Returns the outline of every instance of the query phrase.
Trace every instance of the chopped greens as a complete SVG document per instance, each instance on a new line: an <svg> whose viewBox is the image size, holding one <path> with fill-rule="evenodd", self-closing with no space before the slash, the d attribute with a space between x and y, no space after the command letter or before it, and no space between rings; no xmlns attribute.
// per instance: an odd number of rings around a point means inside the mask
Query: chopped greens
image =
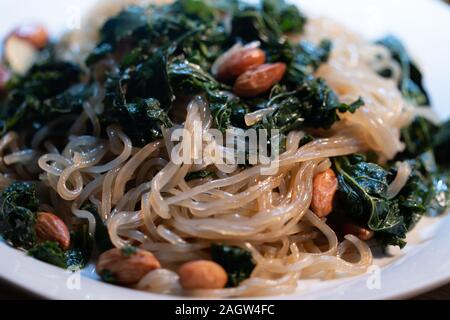
<svg viewBox="0 0 450 320"><path fill-rule="evenodd" d="M256 265L253 263L251 253L241 248L232 246L212 244L211 251L212 259L223 267L226 271L228 275L228 282L227 286L232 287L238 286L240 282L241 282L250 277L250 275Z"/></svg>
<svg viewBox="0 0 450 320"><path fill-rule="evenodd" d="M450 120L449 120L441 126L433 138L433 146L436 159L437 163L441 166L445 167L446 169L450 169Z"/></svg>
<svg viewBox="0 0 450 320"><path fill-rule="evenodd" d="M38 128L46 122L56 116L81 110L80 97L86 88L80 92L66 91L80 80L81 74L80 68L71 63L56 61L45 61L33 66L26 75L13 77L8 84L8 96L1 107L0 116L0 134L4 134L9 130L19 127L32 125ZM70 103L66 102L70 99Z"/></svg>
<svg viewBox="0 0 450 320"><path fill-rule="evenodd" d="M215 173L211 171L203 170L201 171L192 172L186 175L185 179L186 181L190 181L200 179L204 179L210 177L214 177L215 175Z"/></svg>
<svg viewBox="0 0 450 320"><path fill-rule="evenodd" d="M113 248L113 245L110 239L107 227L101 218L98 212L96 207L89 201L84 204L80 209L88 211L94 215L96 223L95 234L94 241L95 239L96 249L101 253Z"/></svg>
<svg viewBox="0 0 450 320"><path fill-rule="evenodd" d="M283 33L300 33L302 32L307 19L299 10L297 6L292 4L288 4L285 0L263 0L262 2L263 12L269 17L273 17L273 18Z"/></svg>
<svg viewBox="0 0 450 320"><path fill-rule="evenodd" d="M38 209L39 203L36 186L34 184L25 182L14 182L0 194L0 233L4 239L12 243L13 246L27 249L33 246L36 240L36 236L34 228L36 221L36 210Z"/></svg>
<svg viewBox="0 0 450 320"><path fill-rule="evenodd" d="M94 243L94 236L89 233L88 224L84 222L81 226L76 226L75 230L71 232L71 245L69 249L65 253L67 268L74 269L80 269L84 268L89 261L92 254Z"/></svg>
<svg viewBox="0 0 450 320"><path fill-rule="evenodd" d="M305 127L329 129L333 123L339 120L338 112L355 112L363 103L361 99L350 105L341 103L334 92L320 79L308 79L294 91L290 92L283 92L269 100L266 107L271 108L271 112L264 116L259 126L268 130L275 129L279 129L282 133L286 133L292 130L297 130Z"/></svg>
<svg viewBox="0 0 450 320"><path fill-rule="evenodd" d="M137 248L133 246L129 245L126 245L121 249L123 256L128 257L130 257L136 254L137 252Z"/></svg>
<svg viewBox="0 0 450 320"><path fill-rule="evenodd" d="M422 83L423 79L421 72L408 54L406 49L399 39L393 36L388 36L376 42L379 44L387 48L390 52L393 58L400 64L401 70L401 77L399 81L399 87L405 98L414 104L418 106L426 105L427 107L430 103L430 100L426 92ZM384 76L391 77L393 72L390 70L379 70L380 74Z"/></svg>
<svg viewBox="0 0 450 320"><path fill-rule="evenodd" d="M66 257L65 253L61 248L58 243L54 242L47 241L36 245L28 251L28 255L33 257L44 262L57 266L61 268L67 268Z"/></svg>
<svg viewBox="0 0 450 320"><path fill-rule="evenodd" d="M420 219L426 212L437 214L443 213L450 206L449 174L437 171L431 154L423 154L421 157L408 161L412 169L412 173L404 187L395 198L389 199L387 193L388 187L395 177L398 171L394 166L387 170L376 164L368 162L361 156L352 156L333 159L334 168L339 182L339 188L336 207L345 208L345 215L355 221L370 228L375 233L375 237L381 245L394 245L402 247L406 244L405 240L406 234Z"/></svg>

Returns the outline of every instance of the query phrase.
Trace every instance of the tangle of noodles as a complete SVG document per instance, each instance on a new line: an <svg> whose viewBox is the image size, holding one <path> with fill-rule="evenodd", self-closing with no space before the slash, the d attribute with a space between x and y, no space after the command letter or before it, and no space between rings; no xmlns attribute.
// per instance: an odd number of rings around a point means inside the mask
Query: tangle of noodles
<svg viewBox="0 0 450 320"><path fill-rule="evenodd" d="M130 139L118 125L106 127L107 138L102 138L98 112L102 107L103 88L98 88L95 95L83 104L83 113L77 118L63 116L39 130L32 139L32 149L22 148L19 139L21 133L12 131L0 138L0 186L2 190L14 180L30 180L37 171L40 185L48 190L48 203L41 208L56 211L68 220L72 216L88 220L91 232L95 230L95 219L91 212L81 209L84 202L90 200L97 208L102 220L106 223L112 243L118 248L131 243L152 252L165 268L150 273L137 284L138 289L163 293L186 294L214 297L230 297L272 295L293 292L299 279L312 278L326 279L361 274L372 264L372 256L369 247L355 236L348 236L341 244L333 230L310 210L314 175L331 167L329 158L351 154L369 149L376 151L382 160L389 160L404 147L400 140L400 129L409 124L415 114L411 105L403 99L394 80L380 77L373 69L388 66L399 77L400 68L384 48L367 42L344 28L327 19L311 19L302 38L317 42L325 38L332 39L334 46L330 59L317 72L336 92L342 101L349 104L361 96L366 104L354 114L344 113L327 136L313 141L299 148L299 142L306 133L298 131L290 132L286 144L286 148L276 161L280 169L269 175L261 175L262 164L243 169L218 163L213 153L217 146L211 142L182 140L178 143L170 142L168 133L163 140L152 142L140 148L133 146ZM209 257L208 249L211 243L222 243L241 247L250 251L256 266L251 276L237 287L217 290L198 290L182 292L175 271L182 262ZM206 135L213 122L207 104L201 97L196 97L188 104L186 119L182 127L193 136L196 123L202 123L202 131ZM411 169L406 163L398 163L398 175L389 187L389 196L394 197L405 184ZM71 125L66 146L61 150L57 149L50 133L67 124ZM216 178L206 178L187 182L184 178L189 173L206 167L216 172ZM193 164L194 150L201 148L209 153L209 163ZM167 157L172 154L192 157L177 165ZM250 124L256 122L265 112L261 111L246 118ZM355 261L347 261L344 255L350 251L360 258ZM224 146L218 145L226 153L231 151Z"/></svg>

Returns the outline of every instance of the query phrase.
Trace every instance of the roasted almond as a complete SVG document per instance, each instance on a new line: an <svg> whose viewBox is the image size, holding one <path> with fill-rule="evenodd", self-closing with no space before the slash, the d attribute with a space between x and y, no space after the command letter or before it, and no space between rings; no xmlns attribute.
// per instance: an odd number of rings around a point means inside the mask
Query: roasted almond
<svg viewBox="0 0 450 320"><path fill-rule="evenodd" d="M129 285L137 283L147 274L152 271L161 267L159 262L154 255L150 252L132 247L128 246L120 249L116 248L109 250L100 255L96 267L97 274L105 281L125 285Z"/></svg>
<svg viewBox="0 0 450 320"><path fill-rule="evenodd" d="M313 194L311 206L312 211L320 218L324 217L330 214L333 209L333 205L334 197L338 187L338 183L336 175L332 169L327 170L318 174L314 177L313 184Z"/></svg>
<svg viewBox="0 0 450 320"><path fill-rule="evenodd" d="M286 65L283 63L275 63L271 64L263 64L257 67L252 68L248 70L238 77L234 85L233 92L239 96L244 97L255 97L269 90L277 83L282 79L285 73L286 69Z"/></svg>
<svg viewBox="0 0 450 320"><path fill-rule="evenodd" d="M25 74L38 59L39 55L39 51L34 46L34 45L27 41L15 36L11 36L7 38L4 44L4 59L9 67L13 73L21 74Z"/></svg>
<svg viewBox="0 0 450 320"><path fill-rule="evenodd" d="M226 272L222 266L212 261L206 260L200 260L188 262L182 265L179 270L180 282L184 289L219 289L224 288L228 280L228 276Z"/></svg>
<svg viewBox="0 0 450 320"><path fill-rule="evenodd" d="M37 219L35 227L36 236L38 242L52 241L56 242L60 245L62 249L67 250L70 245L70 233L65 223L57 216L51 213L45 212L39 212L37 215Z"/></svg>
<svg viewBox="0 0 450 320"><path fill-rule="evenodd" d="M373 231L363 227L357 225L352 223L347 223L343 225L343 231L344 235L350 234L355 236L364 241L370 240L374 236L374 232Z"/></svg>
<svg viewBox="0 0 450 320"><path fill-rule="evenodd" d="M49 36L47 31L45 27L39 24L24 24L15 29L9 37L13 36L26 41L33 45L36 49L42 49L48 44Z"/></svg>
<svg viewBox="0 0 450 320"><path fill-rule="evenodd" d="M239 49L227 56L218 68L217 77L219 80L227 82L235 79L249 69L264 64L266 57L264 51L258 48L248 48L244 47L241 49Z"/></svg>

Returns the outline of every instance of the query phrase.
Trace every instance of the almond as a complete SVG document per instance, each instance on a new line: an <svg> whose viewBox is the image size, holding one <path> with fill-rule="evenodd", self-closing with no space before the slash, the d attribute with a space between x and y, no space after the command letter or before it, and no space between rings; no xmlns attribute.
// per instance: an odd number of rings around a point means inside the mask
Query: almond
<svg viewBox="0 0 450 320"><path fill-rule="evenodd" d="M318 174L314 177L313 186L313 194L311 206L312 210L317 216L321 218L326 216L330 214L333 209L333 205L334 197L338 187L338 183L336 175L332 169L327 170Z"/></svg>
<svg viewBox="0 0 450 320"><path fill-rule="evenodd" d="M184 289L219 289L224 288L228 280L228 276L226 272L223 267L216 263L212 261L204 260L194 261L188 262L182 265L179 270L180 282Z"/></svg>
<svg viewBox="0 0 450 320"><path fill-rule="evenodd" d="M225 82L230 81L235 79L249 69L261 65L265 62L266 57L264 51L258 48L248 48L244 47L241 49L237 50L225 59L219 67L217 75L218 79Z"/></svg>
<svg viewBox="0 0 450 320"><path fill-rule="evenodd" d="M60 245L62 249L67 250L70 245L70 233L66 225L60 218L55 215L51 213L45 212L39 212L37 215L37 219L35 227L36 236L38 242L52 241L56 242Z"/></svg>
<svg viewBox="0 0 450 320"><path fill-rule="evenodd" d="M344 235L351 234L357 237L361 240L365 241L369 240L374 237L374 233L373 231L357 225L355 224L350 223L346 223L345 225L344 223L343 229Z"/></svg>
<svg viewBox="0 0 450 320"><path fill-rule="evenodd" d="M107 251L100 255L96 267L96 272L101 276L103 280L124 285L129 285L137 283L147 274L152 271L161 267L159 262L154 255L150 252L132 247L125 247L121 249L115 248Z"/></svg>
<svg viewBox="0 0 450 320"><path fill-rule="evenodd" d="M275 63L271 64L264 64L257 67L252 68L248 70L238 77L234 85L233 92L239 96L244 97L255 97L269 90L277 83L282 79L285 73L286 69L286 64L282 63Z"/></svg>
<svg viewBox="0 0 450 320"><path fill-rule="evenodd" d="M14 73L21 74L25 74L38 59L39 55L39 52L32 44L25 40L19 38L15 36L11 36L5 41L4 48L4 59L9 67Z"/></svg>
<svg viewBox="0 0 450 320"><path fill-rule="evenodd" d="M49 36L47 31L45 27L39 24L24 24L19 27L13 31L11 36L14 36L20 39L24 40L28 42L38 49L42 49L48 44Z"/></svg>

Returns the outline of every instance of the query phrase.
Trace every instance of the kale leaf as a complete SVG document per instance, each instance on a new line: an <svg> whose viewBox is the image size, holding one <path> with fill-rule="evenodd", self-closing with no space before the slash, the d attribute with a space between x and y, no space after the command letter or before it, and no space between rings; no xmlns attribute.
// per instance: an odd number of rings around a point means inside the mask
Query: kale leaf
<svg viewBox="0 0 450 320"><path fill-rule="evenodd" d="M428 120L422 117L416 117L410 125L401 130L401 139L405 146L405 150L397 156L397 160L402 159L411 159L419 157L423 154L432 151L434 154L436 162L442 168L450 169L449 157L450 151L450 120L440 125L435 125Z"/></svg>
<svg viewBox="0 0 450 320"><path fill-rule="evenodd" d="M130 37L142 30L148 28L148 18L147 11L144 7L136 6L129 6L122 11L116 16L109 19L103 26L100 30L100 43L105 44L105 43L114 46L118 44L122 40L128 37Z"/></svg>
<svg viewBox="0 0 450 320"><path fill-rule="evenodd" d="M410 57L406 49L399 39L393 36L388 36L376 42L379 44L387 48L391 53L393 58L400 64L401 70L401 77L399 81L399 87L404 97L417 106L430 105L430 100L426 91L423 85L423 78L419 69ZM380 70L380 74L390 77L392 70Z"/></svg>
<svg viewBox="0 0 450 320"><path fill-rule="evenodd" d="M0 233L4 239L12 243L13 246L27 249L33 246L36 240L36 236L34 228L36 221L36 213L39 203L36 186L34 184L26 182L14 182L3 191L0 195Z"/></svg>
<svg viewBox="0 0 450 320"><path fill-rule="evenodd" d="M183 94L188 95L205 92L209 93L217 89L228 88L224 85L219 83L214 77L204 70L198 65L192 63L185 59L176 59L170 63L168 69L168 74L170 81L172 87Z"/></svg>
<svg viewBox="0 0 450 320"><path fill-rule="evenodd" d="M71 245L69 249L65 252L65 256L67 268L74 270L84 268L88 263L93 251L94 239L93 235L89 233L88 223L83 223L81 226L77 226L76 230L71 232Z"/></svg>
<svg viewBox="0 0 450 320"><path fill-rule="evenodd" d="M366 162L363 156L351 156L347 157L335 158L333 161L334 169L337 175L339 184L339 189L337 197L339 205L338 206L345 209L346 215L362 225L368 226L371 230L375 231L375 235L383 245L397 245L401 247L405 245L404 239L408 230L404 218L401 214L398 202L387 198L388 182L388 172L381 167L375 164Z"/></svg>
<svg viewBox="0 0 450 320"><path fill-rule="evenodd" d="M235 287L239 285L239 283L248 278L249 278L255 266L254 262L253 264L251 253L241 248L232 246L212 244L211 251L212 259L223 267L226 271L228 275L228 280L227 287Z"/></svg>
<svg viewBox="0 0 450 320"><path fill-rule="evenodd" d="M215 173L211 171L205 170L200 170L202 171L197 171L188 173L185 178L185 181L190 181L200 179L204 179L210 177L214 177L215 175Z"/></svg>
<svg viewBox="0 0 450 320"><path fill-rule="evenodd" d="M283 33L300 33L302 32L307 21L306 17L301 13L296 5L291 4L287 4L285 0L263 0L262 3L263 12L268 16L273 18Z"/></svg>
<svg viewBox="0 0 450 320"><path fill-rule="evenodd" d="M444 168L450 169L450 120L449 120L442 125L441 125L438 131L433 137L433 145L437 163L441 166L446 167Z"/></svg>
<svg viewBox="0 0 450 320"><path fill-rule="evenodd" d="M245 115L250 112L249 107L242 101L239 98L227 95L219 91L209 93L208 99L210 104L209 108L214 119L216 124L216 127L223 132L227 129L231 127L246 128L245 119Z"/></svg>
<svg viewBox="0 0 450 320"><path fill-rule="evenodd" d="M28 251L28 255L29 255L41 261L57 266L61 268L67 268L66 260L66 256L64 252L61 248L58 243L49 241L47 241L36 245Z"/></svg>
<svg viewBox="0 0 450 320"><path fill-rule="evenodd" d="M406 127L401 129L401 139L405 145L405 149L402 153L397 156L397 159L410 159L415 158L419 156L427 151L432 149L436 134L438 130L438 127L434 125L423 117L416 117L410 125Z"/></svg>
<svg viewBox="0 0 450 320"><path fill-rule="evenodd" d="M331 41L327 40L322 40L317 47L308 41L302 41L297 45L292 47L292 53L288 54L283 61L287 62L288 66L287 71L286 81L295 85L300 83L307 77L313 74L320 66L328 60L332 47Z"/></svg>
<svg viewBox="0 0 450 320"><path fill-rule="evenodd" d="M25 76L15 76L8 84L8 95L3 104L0 115L0 134L4 134L11 129L22 126L31 126L38 127L55 116L79 110L81 106L78 99L67 105L64 102L71 100L64 95L74 95L72 91L65 93L68 88L80 81L81 71L76 65L66 62L48 60L34 65Z"/></svg>
<svg viewBox="0 0 450 320"><path fill-rule="evenodd" d="M339 120L338 112L354 112L364 103L361 99L349 105L340 102L337 96L326 84L322 79L309 78L293 92L284 92L271 98L265 107L273 110L266 115L258 126L268 130L274 129L278 129L283 133L306 127L313 128L320 128L329 129L335 122Z"/></svg>
<svg viewBox="0 0 450 320"><path fill-rule="evenodd" d="M449 174L438 170L432 152L428 151L415 159L407 160L412 169L412 173L405 185L396 197L392 199L388 198L387 192L389 184L393 181L397 173L397 168L393 166L387 169L373 163L366 162L365 158L357 155L333 159L333 167L337 175L339 184L336 207L346 209L342 212L349 218L362 225L366 226L375 232L375 238L382 246L393 245L402 247L406 244L405 239L407 232L412 229L424 214L440 214L446 211L450 206L450 181Z"/></svg>
<svg viewBox="0 0 450 320"><path fill-rule="evenodd" d="M96 225L94 238L97 249L100 252L104 252L108 250L113 248L113 245L110 239L107 227L101 218L96 207L90 202L86 202L81 208L82 210L86 210L90 212L94 215L96 221Z"/></svg>
<svg viewBox="0 0 450 320"><path fill-rule="evenodd" d="M172 126L172 122L168 116L166 111L161 108L158 100L151 98L139 100L135 102L121 105L119 104L114 104L112 109L104 119L104 121L111 123L120 123L127 134L132 140L135 145L144 145L149 142L162 138L162 127L169 128Z"/></svg>
<svg viewBox="0 0 450 320"><path fill-rule="evenodd" d="M146 8L135 6L129 6L115 16L106 21L100 30L100 41L98 45L88 57L86 63L88 66L93 64L108 56L108 54L112 53L126 40L135 37L143 37L148 36L149 30L149 26L147 12Z"/></svg>
<svg viewBox="0 0 450 320"><path fill-rule="evenodd" d="M143 62L129 67L122 71L120 75L109 77L106 84L105 111L102 118L103 122L108 123L119 123L135 144L140 145L153 141L162 137L161 127L171 127L172 123L168 116L167 112L174 98L168 77L166 57L161 51Z"/></svg>

